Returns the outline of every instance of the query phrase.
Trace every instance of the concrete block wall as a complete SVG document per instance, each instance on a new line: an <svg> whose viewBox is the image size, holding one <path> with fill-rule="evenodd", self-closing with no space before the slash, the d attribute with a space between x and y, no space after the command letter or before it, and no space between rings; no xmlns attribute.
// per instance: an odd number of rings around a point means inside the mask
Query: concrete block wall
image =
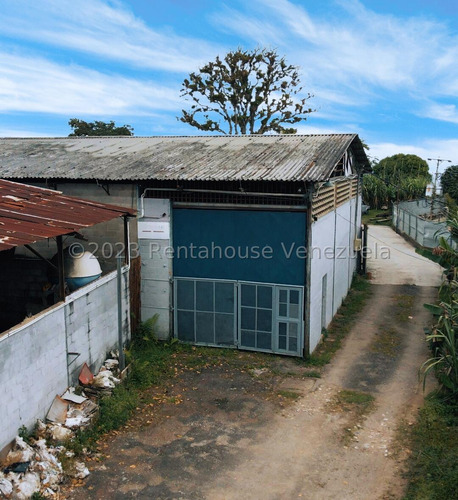
<svg viewBox="0 0 458 500"><path fill-rule="evenodd" d="M107 275L68 296L65 303L58 304L33 317L25 323L0 335L0 451L13 439L21 425L31 428L38 418L44 419L56 394L62 394L69 385L76 382L80 368L85 362L96 372L104 361L107 351L117 347L118 337L117 324L117 291L116 272ZM123 337L126 342L130 335L128 272L127 267L123 271L122 287ZM66 354L74 352L79 353L78 357Z"/></svg>
<svg viewBox="0 0 458 500"><path fill-rule="evenodd" d="M0 381L1 393L0 416L0 450L10 442L17 433L19 427L24 426L31 428L35 423L37 418L44 418L56 394L61 394L67 388L67 362L65 332L65 314L63 305L59 305L50 309L31 320L25 325L0 337Z"/></svg>
<svg viewBox="0 0 458 500"><path fill-rule="evenodd" d="M82 365L86 362L93 372L97 372L106 357L106 353L113 347L117 347L118 335L117 288L116 273L111 273L88 286L74 292L71 296L71 301L65 308L67 340L68 352L78 353L78 357L74 356L69 356L69 380L71 384L76 383ZM122 286L123 329L124 343L128 340L130 331L128 273L124 271Z"/></svg>

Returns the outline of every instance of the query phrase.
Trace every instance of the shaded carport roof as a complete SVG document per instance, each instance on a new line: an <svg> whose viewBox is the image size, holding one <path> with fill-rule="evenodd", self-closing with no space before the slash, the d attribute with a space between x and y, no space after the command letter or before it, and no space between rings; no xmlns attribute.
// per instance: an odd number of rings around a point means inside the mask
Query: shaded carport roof
<svg viewBox="0 0 458 500"><path fill-rule="evenodd" d="M0 251L10 249L16 246L30 244L40 240L75 232L102 222L108 221L120 216L131 216L135 215L135 210L117 206L99 203L69 196L64 196L61 192L4 180L0 180Z"/></svg>
<svg viewBox="0 0 458 500"><path fill-rule="evenodd" d="M7 179L51 179L121 181L171 181L175 180L198 181L290 181L313 182L327 180L347 150L352 151L360 171L369 170L370 166L362 143L357 134L319 134L315 135L277 135L157 137L87 137L43 138L10 138L0 139L0 176Z"/></svg>

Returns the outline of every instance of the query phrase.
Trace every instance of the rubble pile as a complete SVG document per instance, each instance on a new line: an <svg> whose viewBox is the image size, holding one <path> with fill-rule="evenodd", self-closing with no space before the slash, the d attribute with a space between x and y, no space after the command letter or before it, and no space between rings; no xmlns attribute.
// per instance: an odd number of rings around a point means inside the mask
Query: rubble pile
<svg viewBox="0 0 458 500"><path fill-rule="evenodd" d="M22 437L16 437L12 448L0 468L0 498L19 500L30 498L36 491L47 497L55 497L59 491L59 486L67 476L82 480L90 474L84 462L76 460L73 452L66 449L65 445L74 437L77 430L90 426L98 412L98 399L110 395L114 387L120 382L119 365L116 352L110 352L111 358L107 359L97 375L92 374L85 363L79 375L80 387L71 387L61 396L56 396L48 412L45 422L38 420L35 427L34 436L25 441ZM64 472L62 458L65 458L66 467Z"/></svg>

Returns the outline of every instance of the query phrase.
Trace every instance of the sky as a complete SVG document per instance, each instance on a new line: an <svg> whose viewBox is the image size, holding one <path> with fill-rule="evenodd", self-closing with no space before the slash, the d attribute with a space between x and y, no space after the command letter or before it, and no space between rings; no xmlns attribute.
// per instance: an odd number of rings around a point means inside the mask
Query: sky
<svg viewBox="0 0 458 500"><path fill-rule="evenodd" d="M29 137L66 136L70 133L69 119L115 121L117 125L130 124L136 136L167 135L199 135L198 130L176 119L188 103L179 95L183 79L206 63L239 47L249 50L261 47L275 50L291 64L298 66L304 95L310 92L315 96L308 102L316 111L298 126L298 133L358 133L370 148L368 154L377 160L396 153L413 153L425 158L440 158L452 161L440 163L440 171L458 162L458 2L445 0L225 0L0 0L0 137ZM436 161L430 161L431 169L435 169Z"/></svg>

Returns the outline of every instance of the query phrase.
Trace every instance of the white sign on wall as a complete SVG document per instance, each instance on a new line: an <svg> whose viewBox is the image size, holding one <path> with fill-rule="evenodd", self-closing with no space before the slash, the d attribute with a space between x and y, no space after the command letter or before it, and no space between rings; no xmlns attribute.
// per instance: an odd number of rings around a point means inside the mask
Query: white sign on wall
<svg viewBox="0 0 458 500"><path fill-rule="evenodd" d="M160 222L142 221L138 221L138 239L169 240L170 238L170 226L169 222Z"/></svg>

